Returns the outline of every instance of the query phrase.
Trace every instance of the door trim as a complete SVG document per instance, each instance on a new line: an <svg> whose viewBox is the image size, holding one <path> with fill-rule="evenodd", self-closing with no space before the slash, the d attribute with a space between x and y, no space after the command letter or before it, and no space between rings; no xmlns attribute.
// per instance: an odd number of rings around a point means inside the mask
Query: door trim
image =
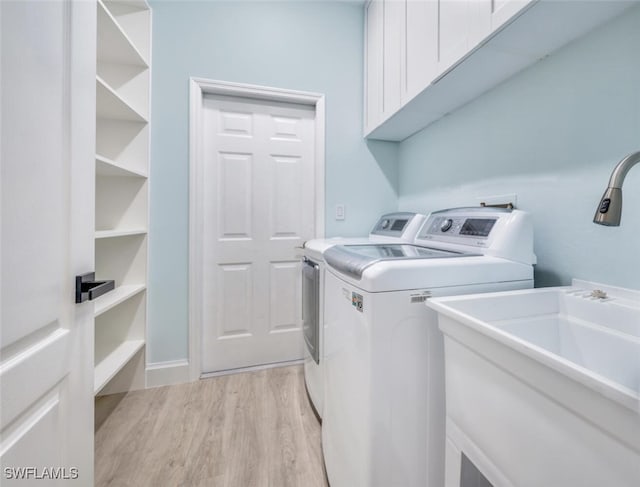
<svg viewBox="0 0 640 487"><path fill-rule="evenodd" d="M254 85L190 77L189 150L189 313L189 376L192 381L199 380L201 373L200 336L202 324L202 309L203 297L201 287L203 262L202 229L198 224L202 215L203 202L202 173L203 151L202 137L203 99L206 94L230 96L276 102L294 103L314 107L315 114L315 238L323 238L325 226L325 96L322 94Z"/></svg>

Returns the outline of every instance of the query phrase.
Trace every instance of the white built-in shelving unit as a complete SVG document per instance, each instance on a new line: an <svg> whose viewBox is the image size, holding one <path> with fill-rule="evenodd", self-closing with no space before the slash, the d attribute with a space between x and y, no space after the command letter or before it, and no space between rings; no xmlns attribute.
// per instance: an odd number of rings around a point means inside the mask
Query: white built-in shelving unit
<svg viewBox="0 0 640 487"><path fill-rule="evenodd" d="M96 223L95 246L96 279L115 279L116 289L95 300L95 360L94 393L101 394L143 388L145 383L146 303L148 236L148 198L151 10L145 0L97 0L97 66L96 89Z"/></svg>

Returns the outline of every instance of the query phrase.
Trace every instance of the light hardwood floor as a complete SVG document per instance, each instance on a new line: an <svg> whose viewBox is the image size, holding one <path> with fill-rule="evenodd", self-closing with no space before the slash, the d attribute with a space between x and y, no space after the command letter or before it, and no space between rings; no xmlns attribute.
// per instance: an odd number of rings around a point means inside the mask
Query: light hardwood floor
<svg viewBox="0 0 640 487"><path fill-rule="evenodd" d="M197 382L101 397L96 400L95 486L168 487L178 486L227 487L304 487L327 486L322 464L320 427L306 396L302 366L291 366L201 380Z"/></svg>

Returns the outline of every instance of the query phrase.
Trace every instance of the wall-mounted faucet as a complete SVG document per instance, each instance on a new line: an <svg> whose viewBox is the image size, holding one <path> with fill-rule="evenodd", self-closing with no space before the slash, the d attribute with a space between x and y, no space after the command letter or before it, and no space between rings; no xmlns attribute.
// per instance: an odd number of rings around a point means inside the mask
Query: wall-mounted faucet
<svg viewBox="0 0 640 487"><path fill-rule="evenodd" d="M601 225L610 226L620 226L622 206L622 185L625 178L630 169L635 165L640 162L640 150L627 156L617 164L611 175L608 186L602 197L598 208L596 211L593 222Z"/></svg>

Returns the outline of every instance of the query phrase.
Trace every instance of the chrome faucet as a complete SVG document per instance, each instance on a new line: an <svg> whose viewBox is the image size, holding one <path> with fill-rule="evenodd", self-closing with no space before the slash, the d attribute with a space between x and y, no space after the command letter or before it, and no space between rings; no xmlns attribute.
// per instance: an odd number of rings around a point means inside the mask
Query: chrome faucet
<svg viewBox="0 0 640 487"><path fill-rule="evenodd" d="M617 164L612 173L609 182L608 187L601 198L599 206L595 214L593 222L597 224L608 226L620 226L622 206L622 185L625 178L630 169L635 165L640 162L640 150L627 156Z"/></svg>

